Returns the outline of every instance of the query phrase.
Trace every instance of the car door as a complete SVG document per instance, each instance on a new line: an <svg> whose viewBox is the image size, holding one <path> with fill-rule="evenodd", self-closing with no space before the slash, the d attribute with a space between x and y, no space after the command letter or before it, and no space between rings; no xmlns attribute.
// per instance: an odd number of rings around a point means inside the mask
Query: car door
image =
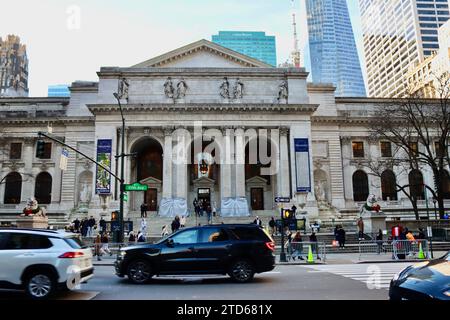
<svg viewBox="0 0 450 320"><path fill-rule="evenodd" d="M10 233L2 251L2 263L4 266L4 271L7 273L5 277L7 281L16 284L21 284L21 277L24 270L29 266L39 264L48 264L51 262L48 250L52 245L52 244L47 237L40 235L35 235L23 233Z"/></svg>
<svg viewBox="0 0 450 320"><path fill-rule="evenodd" d="M195 249L198 242L199 232L198 228L193 229L189 229L181 231L170 237L162 243L161 256L161 267L160 274L182 274L199 271Z"/></svg>
<svg viewBox="0 0 450 320"><path fill-rule="evenodd" d="M221 273L226 270L231 254L231 243L229 235L225 229L220 227L209 227L201 229L199 242L195 247L197 255L197 261L202 272L211 273Z"/></svg>

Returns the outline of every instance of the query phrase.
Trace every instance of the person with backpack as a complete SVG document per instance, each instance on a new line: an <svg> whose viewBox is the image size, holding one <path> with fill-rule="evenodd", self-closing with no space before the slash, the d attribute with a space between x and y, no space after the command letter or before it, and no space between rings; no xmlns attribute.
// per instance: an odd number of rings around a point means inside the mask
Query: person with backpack
<svg viewBox="0 0 450 320"><path fill-rule="evenodd" d="M303 256L302 258L303 246L301 234L300 232L296 232L295 236L294 237L291 242L291 249L292 251L291 256L294 261L295 261L296 258L299 258L299 260L304 260Z"/></svg>

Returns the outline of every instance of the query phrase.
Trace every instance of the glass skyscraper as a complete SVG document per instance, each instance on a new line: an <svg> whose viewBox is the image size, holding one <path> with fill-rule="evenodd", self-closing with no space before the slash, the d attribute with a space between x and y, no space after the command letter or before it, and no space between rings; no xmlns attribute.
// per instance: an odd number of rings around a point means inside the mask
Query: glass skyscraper
<svg viewBox="0 0 450 320"><path fill-rule="evenodd" d="M50 85L48 88L48 97L70 97L70 93L69 86L67 85Z"/></svg>
<svg viewBox="0 0 450 320"><path fill-rule="evenodd" d="M216 43L222 46L259 60L273 66L277 66L276 45L276 41L275 36L268 36L263 32L235 31L219 31L219 35L212 35L212 42Z"/></svg>
<svg viewBox="0 0 450 320"><path fill-rule="evenodd" d="M449 0L360 0L360 5L364 38L364 46L366 66L368 77L368 89L370 97L403 97L407 88L407 77L410 69L421 63L439 49L438 30L449 18Z"/></svg>
<svg viewBox="0 0 450 320"><path fill-rule="evenodd" d="M341 97L365 97L366 93L365 86L352 27L346 0L306 0L306 4L308 27L312 80L316 83L333 83L336 87L336 96Z"/></svg>

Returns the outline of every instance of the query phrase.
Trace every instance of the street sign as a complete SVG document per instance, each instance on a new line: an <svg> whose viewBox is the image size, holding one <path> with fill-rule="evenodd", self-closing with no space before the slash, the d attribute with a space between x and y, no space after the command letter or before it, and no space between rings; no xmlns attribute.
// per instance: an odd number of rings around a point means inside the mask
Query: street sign
<svg viewBox="0 0 450 320"><path fill-rule="evenodd" d="M291 201L291 199L287 197L276 197L275 200L276 203L290 203Z"/></svg>
<svg viewBox="0 0 450 320"><path fill-rule="evenodd" d="M128 185L124 185L124 190L127 191L148 191L149 188L148 185L143 185L139 183L133 183L135 184Z"/></svg>
<svg viewBox="0 0 450 320"><path fill-rule="evenodd" d="M128 194L124 194L123 197L123 201L126 202L127 202L129 198L128 199Z"/></svg>
<svg viewBox="0 0 450 320"><path fill-rule="evenodd" d="M60 169L63 171L67 170L67 166L69 154L68 150L64 149L62 149L62 151L60 161Z"/></svg>

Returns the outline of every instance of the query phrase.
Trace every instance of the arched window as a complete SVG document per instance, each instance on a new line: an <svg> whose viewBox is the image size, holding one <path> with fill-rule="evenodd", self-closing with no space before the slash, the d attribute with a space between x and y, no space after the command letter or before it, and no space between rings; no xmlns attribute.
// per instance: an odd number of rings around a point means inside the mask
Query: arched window
<svg viewBox="0 0 450 320"><path fill-rule="evenodd" d="M381 177L382 199L385 200L398 200L396 186L396 178L394 173L390 170L387 170L382 173Z"/></svg>
<svg viewBox="0 0 450 320"><path fill-rule="evenodd" d="M38 203L41 204L50 204L51 202L52 184L52 178L50 174L46 172L42 172L36 177L35 190L35 197Z"/></svg>
<svg viewBox="0 0 450 320"><path fill-rule="evenodd" d="M424 182L422 173L419 170L415 169L416 170L412 170L409 174L409 183L410 193L412 197L417 199L418 200L424 200Z"/></svg>
<svg viewBox="0 0 450 320"><path fill-rule="evenodd" d="M5 179L5 185L4 204L18 204L22 201L21 200L22 178L20 174L16 172L11 172L13 173L8 174Z"/></svg>
<svg viewBox="0 0 450 320"><path fill-rule="evenodd" d="M445 199L450 199L450 176L448 171L447 170L443 170L442 172L441 170L441 188L444 200Z"/></svg>
<svg viewBox="0 0 450 320"><path fill-rule="evenodd" d="M357 170L353 175L353 189L354 201L355 201L359 202L366 201L369 195L369 191L368 178L367 174L363 171L361 170Z"/></svg>

